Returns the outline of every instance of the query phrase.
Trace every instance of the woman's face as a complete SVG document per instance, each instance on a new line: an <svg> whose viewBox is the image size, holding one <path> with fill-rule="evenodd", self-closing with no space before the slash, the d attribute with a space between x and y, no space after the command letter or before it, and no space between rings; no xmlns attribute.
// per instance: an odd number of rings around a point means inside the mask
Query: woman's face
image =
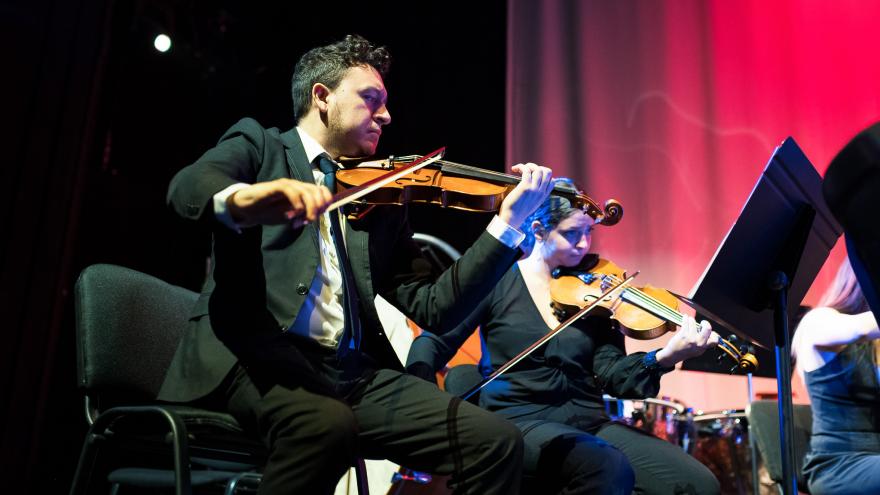
<svg viewBox="0 0 880 495"><path fill-rule="evenodd" d="M577 210L561 221L555 228L544 232L542 237L541 254L551 267L566 266L576 266L588 252L591 244L591 233L594 221L590 216Z"/></svg>

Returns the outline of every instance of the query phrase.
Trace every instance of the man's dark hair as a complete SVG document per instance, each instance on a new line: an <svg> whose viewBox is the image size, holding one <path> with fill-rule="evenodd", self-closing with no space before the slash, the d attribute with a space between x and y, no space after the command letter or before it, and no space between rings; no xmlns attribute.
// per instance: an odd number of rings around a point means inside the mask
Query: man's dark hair
<svg viewBox="0 0 880 495"><path fill-rule="evenodd" d="M364 38L358 35L347 35L342 41L312 49L302 56L295 66L291 86L294 116L297 122L307 113L311 104L311 89L314 84L321 83L332 89L336 88L347 70L352 67L366 65L373 66L384 79L389 69L391 60L389 52L384 46L378 48Z"/></svg>

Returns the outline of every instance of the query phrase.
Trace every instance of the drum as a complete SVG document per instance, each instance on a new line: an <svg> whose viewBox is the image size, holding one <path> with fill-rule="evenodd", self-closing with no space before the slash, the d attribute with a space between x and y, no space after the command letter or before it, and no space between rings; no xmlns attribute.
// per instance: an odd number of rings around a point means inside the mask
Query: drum
<svg viewBox="0 0 880 495"><path fill-rule="evenodd" d="M678 445L688 437L685 406L676 400L665 397L661 399L650 398L638 400L622 399L616 399L605 396L606 413L614 420L643 430L657 437Z"/></svg>
<svg viewBox="0 0 880 495"><path fill-rule="evenodd" d="M752 458L749 440L748 423L744 412L740 410L731 410L693 416L693 430L696 434L691 452L694 457L709 468L720 482L722 495L740 495L753 494Z"/></svg>

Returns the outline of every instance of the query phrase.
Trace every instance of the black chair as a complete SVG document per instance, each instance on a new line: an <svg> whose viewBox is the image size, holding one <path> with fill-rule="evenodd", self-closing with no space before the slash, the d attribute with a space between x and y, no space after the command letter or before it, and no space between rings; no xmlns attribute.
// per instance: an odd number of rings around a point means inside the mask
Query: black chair
<svg viewBox="0 0 880 495"><path fill-rule="evenodd" d="M777 402L772 400L760 400L752 403L746 410L750 434L754 435L758 448L771 480L775 482L781 493L783 480L782 472L781 451L779 440L779 426ZM810 438L812 430L812 413L809 405L794 404L793 408L792 443L796 462L794 468L796 474L798 490L805 493L809 493L806 481L803 476L801 471L804 461L804 457L809 450Z"/></svg>
<svg viewBox="0 0 880 495"><path fill-rule="evenodd" d="M256 469L264 463L267 453L262 443L245 435L235 420L228 414L193 407L157 403L155 399L182 332L186 329L190 310L198 295L191 291L168 284L151 276L119 266L100 264L85 268L75 286L78 382L85 395L86 417L90 425L71 488L71 495L86 493L95 472L104 469L113 494L123 485L146 487L173 487L176 494L191 494L193 486L226 485L226 493L232 493L238 488L255 487L261 478Z"/></svg>

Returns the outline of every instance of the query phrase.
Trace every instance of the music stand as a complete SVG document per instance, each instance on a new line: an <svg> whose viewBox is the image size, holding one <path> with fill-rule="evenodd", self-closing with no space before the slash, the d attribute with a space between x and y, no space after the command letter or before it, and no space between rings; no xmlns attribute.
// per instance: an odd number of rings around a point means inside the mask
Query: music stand
<svg viewBox="0 0 880 495"><path fill-rule="evenodd" d="M789 494L797 493L793 453L790 441L792 437L791 364L791 342L789 328L789 315L795 312L842 231L841 227L828 210L822 195L822 178L790 136L775 150L740 214L689 297L683 299L720 329L729 330L744 339L775 350L780 422L780 440L784 481L783 492Z"/></svg>

